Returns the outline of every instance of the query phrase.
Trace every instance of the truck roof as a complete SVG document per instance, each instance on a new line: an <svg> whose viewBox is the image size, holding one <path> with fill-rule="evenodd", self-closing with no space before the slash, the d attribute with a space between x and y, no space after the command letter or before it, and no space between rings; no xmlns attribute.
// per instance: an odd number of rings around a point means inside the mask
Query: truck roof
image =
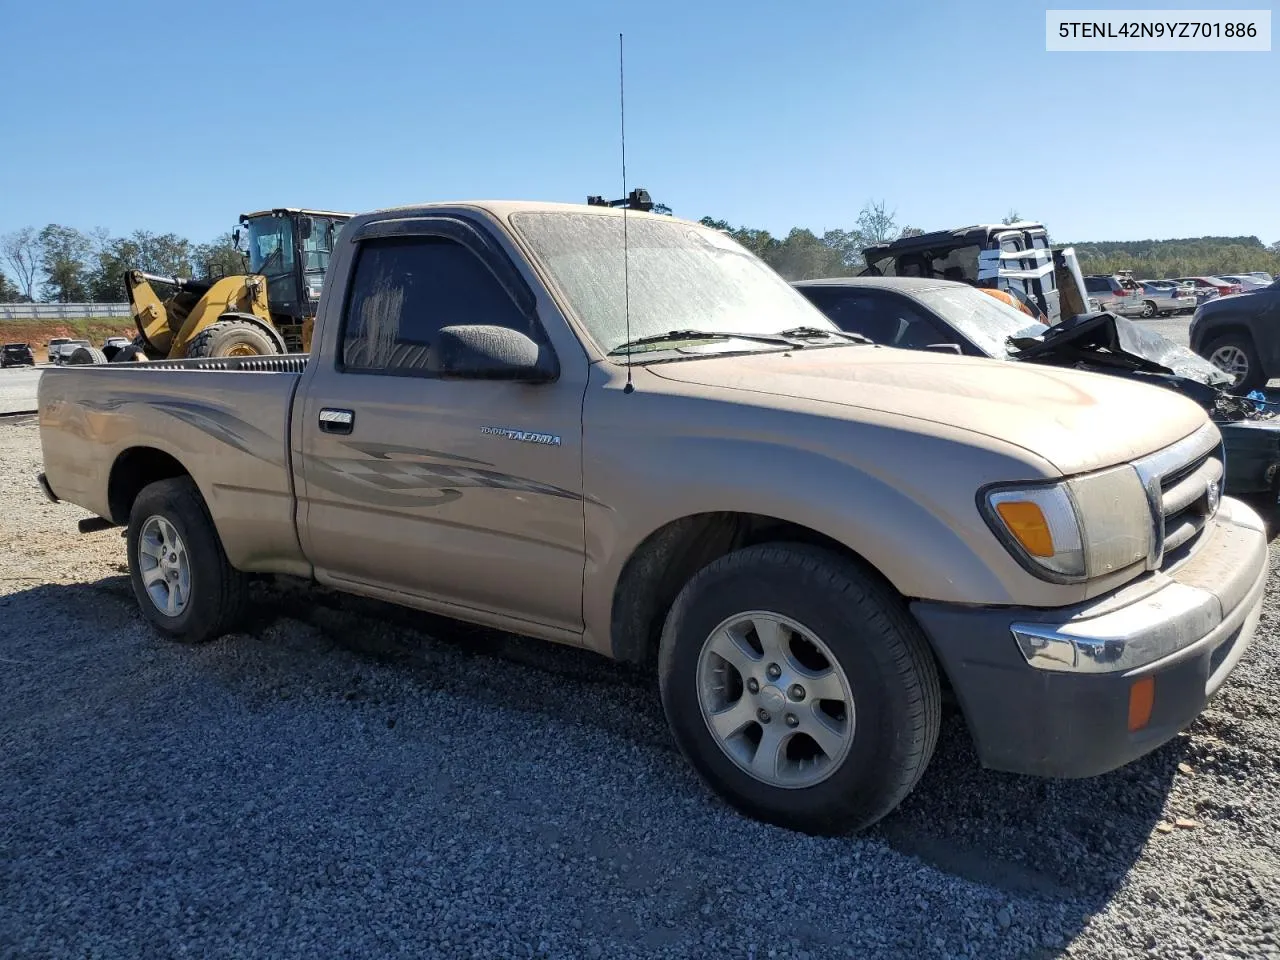
<svg viewBox="0 0 1280 960"><path fill-rule="evenodd" d="M994 234L1009 231L1044 230L1043 224L1031 221L1019 221L1011 224L978 224L950 230L941 230L910 237L901 238L890 242L869 247L864 249L864 258L869 262L889 254L923 252L938 246L953 247L984 243Z"/></svg>
<svg viewBox="0 0 1280 960"><path fill-rule="evenodd" d="M794 287L851 287L889 289L901 292L914 293L955 285L954 281L925 278L905 277L886 277L867 276L863 277L847 277L825 278L793 282Z"/></svg>
<svg viewBox="0 0 1280 960"><path fill-rule="evenodd" d="M361 214L361 217L375 218L390 214L400 215L421 213L425 215L447 209L469 208L482 210L502 219L519 212L550 212L573 213L596 216L617 217L640 218L653 219L668 223L676 222L700 225L693 221L669 215L643 211L567 202L524 200L478 200L437 201L378 209Z"/></svg>
<svg viewBox="0 0 1280 960"><path fill-rule="evenodd" d="M351 213L303 208L289 208L281 207L241 214L242 219L273 215L292 214L302 214L312 216L350 218L355 215Z"/></svg>

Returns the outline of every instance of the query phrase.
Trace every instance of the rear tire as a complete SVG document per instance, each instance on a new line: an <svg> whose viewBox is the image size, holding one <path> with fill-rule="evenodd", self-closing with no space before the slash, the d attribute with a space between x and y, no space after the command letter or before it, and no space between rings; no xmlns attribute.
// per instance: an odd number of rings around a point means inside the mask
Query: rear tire
<svg viewBox="0 0 1280 960"><path fill-rule="evenodd" d="M1220 369L1236 378L1231 388L1238 392L1245 393L1264 386L1267 380L1262 364L1252 340L1246 334L1229 333L1212 339L1204 348L1203 356Z"/></svg>
<svg viewBox="0 0 1280 960"><path fill-rule="evenodd" d="M108 362L106 357L100 349L92 347L78 347L67 358L66 363L70 365L103 365Z"/></svg>
<svg viewBox="0 0 1280 960"><path fill-rule="evenodd" d="M255 325L243 320L221 320L213 323L190 341L187 351L188 358L277 355L280 351L270 337Z"/></svg>
<svg viewBox="0 0 1280 960"><path fill-rule="evenodd" d="M1148 300L1144 301L1141 317L1145 319L1150 319L1155 317L1159 312L1154 301Z"/></svg>
<svg viewBox="0 0 1280 960"><path fill-rule="evenodd" d="M680 591L660 637L659 674L662 701L675 739L689 762L712 790L749 816L809 833L836 834L866 828L893 810L916 785L936 746L941 711L938 673L926 639L895 592L844 557L807 544L768 544L738 550L706 566ZM759 762L765 743L776 746Z"/></svg>
<svg viewBox="0 0 1280 960"><path fill-rule="evenodd" d="M136 362L145 361L148 359L143 348L137 344L130 344L119 349L112 357L110 362L115 363Z"/></svg>
<svg viewBox="0 0 1280 960"><path fill-rule="evenodd" d="M204 501L193 480L183 477L157 481L144 488L133 504L127 530L128 565L133 589L142 615L163 635L184 643L202 643L234 630L243 618L247 603L247 576L230 565Z"/></svg>

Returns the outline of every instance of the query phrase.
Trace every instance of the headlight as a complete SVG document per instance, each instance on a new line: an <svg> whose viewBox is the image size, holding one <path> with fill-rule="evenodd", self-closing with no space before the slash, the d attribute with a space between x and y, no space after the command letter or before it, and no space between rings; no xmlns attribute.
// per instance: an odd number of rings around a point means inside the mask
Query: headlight
<svg viewBox="0 0 1280 960"><path fill-rule="evenodd" d="M1056 582L1082 582L1146 560L1153 546L1154 528L1149 502L1138 475L1131 466L1126 465L1057 483L989 488L980 500L987 523L1019 562L1038 577Z"/></svg>

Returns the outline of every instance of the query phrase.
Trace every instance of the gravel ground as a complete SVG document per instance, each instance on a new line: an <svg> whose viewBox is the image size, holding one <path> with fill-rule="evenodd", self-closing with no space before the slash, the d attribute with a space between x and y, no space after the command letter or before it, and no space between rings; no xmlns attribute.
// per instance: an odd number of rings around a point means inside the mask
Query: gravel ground
<svg viewBox="0 0 1280 960"><path fill-rule="evenodd" d="M1280 709L1276 602L1270 600L1259 639L1224 692L1187 735L1122 771L1089 781L1047 782L979 771L960 724L951 718L925 781L898 812L865 837L818 840L744 820L702 790L668 739L653 681L577 650L552 647L280 583L258 589L252 628L198 649L163 642L141 624L128 588L119 533L76 534L77 508L46 504L32 483L40 452L31 420L0 423L0 948L0 957L260 956L623 957L1280 957Z"/></svg>

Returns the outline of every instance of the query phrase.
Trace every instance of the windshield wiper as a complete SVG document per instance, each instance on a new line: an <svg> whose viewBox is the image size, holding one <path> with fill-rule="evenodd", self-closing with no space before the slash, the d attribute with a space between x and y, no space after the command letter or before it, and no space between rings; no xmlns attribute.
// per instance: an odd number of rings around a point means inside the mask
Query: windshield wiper
<svg viewBox="0 0 1280 960"><path fill-rule="evenodd" d="M835 329L828 329L804 326L800 326L780 332L778 336L792 338L841 337L854 342L873 344L873 340L861 334Z"/></svg>
<svg viewBox="0 0 1280 960"><path fill-rule="evenodd" d="M680 329L633 339L610 350L608 356L626 355L630 348L667 342L676 342L690 340L715 340L738 339L785 346L794 346L793 340L781 334L770 335L766 334L725 332L721 331L705 331L690 329Z"/></svg>

